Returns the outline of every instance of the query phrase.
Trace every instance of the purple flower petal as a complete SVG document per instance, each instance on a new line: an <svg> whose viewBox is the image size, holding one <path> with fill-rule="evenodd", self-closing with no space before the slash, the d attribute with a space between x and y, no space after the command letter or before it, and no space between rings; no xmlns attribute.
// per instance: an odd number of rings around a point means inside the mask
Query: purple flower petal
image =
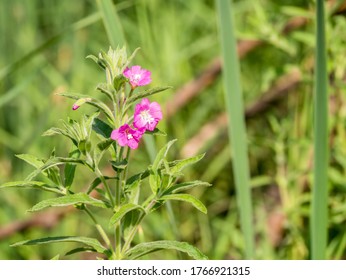
<svg viewBox="0 0 346 280"><path fill-rule="evenodd" d="M143 86L148 84L151 83L151 72L145 69L142 69L141 66L135 65L137 66L132 66L131 68L127 68L123 71L123 75L127 78L128 78L132 88L134 88L138 86Z"/></svg>

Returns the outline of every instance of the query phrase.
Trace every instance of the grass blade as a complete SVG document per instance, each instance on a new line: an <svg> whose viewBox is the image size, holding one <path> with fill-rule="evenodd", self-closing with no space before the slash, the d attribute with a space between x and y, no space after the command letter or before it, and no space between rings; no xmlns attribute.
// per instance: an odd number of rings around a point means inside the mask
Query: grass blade
<svg viewBox="0 0 346 280"><path fill-rule="evenodd" d="M324 4L322 0L317 0L316 17L317 22L316 29L316 47L315 54L316 58L315 66L316 64L314 87L315 85L314 108L314 180L314 184L312 192L311 229L311 259L326 259L327 233L327 209L327 202L328 198L327 183L328 157L328 121L327 112L328 108L327 91L328 84L327 75L325 38L324 8Z"/></svg>
<svg viewBox="0 0 346 280"><path fill-rule="evenodd" d="M123 46L126 43L125 38L119 18L117 14L114 6L111 0L97 0L97 3L102 16L103 21L107 34L109 41L113 48L116 48L119 44L119 46Z"/></svg>
<svg viewBox="0 0 346 280"><path fill-rule="evenodd" d="M244 114L244 110L240 77L239 63L236 50L236 40L233 28L232 12L231 7L231 2L223 0L216 0L217 5L219 25L219 29L221 40L223 64L223 75L225 94L225 101L228 114L228 119L229 127L228 131L231 142L232 158L232 162L237 194L237 200L240 213L240 221L242 230L244 235L245 252L245 256L248 260L254 258L254 246L252 218L252 212L249 168Z"/></svg>

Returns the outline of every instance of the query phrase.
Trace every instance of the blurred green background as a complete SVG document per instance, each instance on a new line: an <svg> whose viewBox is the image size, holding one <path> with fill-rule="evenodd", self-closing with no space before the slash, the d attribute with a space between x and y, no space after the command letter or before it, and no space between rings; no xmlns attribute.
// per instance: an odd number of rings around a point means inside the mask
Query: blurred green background
<svg viewBox="0 0 346 280"><path fill-rule="evenodd" d="M207 152L203 161L186 171L184 180L200 179L210 182L214 185L207 189L197 189L192 192L208 207L208 216L183 203L173 203L172 212L165 208L146 219L139 237L146 241L164 239L187 241L196 246L211 259L244 259L244 241L240 228L227 131L223 90L220 74L220 46L215 5L214 1L154 0L114 1L129 51L142 47L133 62L152 71L153 86L172 85L174 89L154 97L162 105L165 116L159 127L169 135L155 139L158 148L173 137L178 140L171 155L172 159ZM312 113L314 29L314 1L294 0L244 0L233 2L233 12L238 40L246 113L255 233L255 258L260 259L310 259L309 217L313 154L312 139ZM31 170L30 166L16 158L15 154L29 153L46 159L55 146L57 154L66 155L71 147L59 137L40 137L43 132L68 117L78 120L82 114L93 112L92 108L85 106L77 111L71 111L73 101L54 95L65 91L100 95L95 89L97 83L104 81L103 72L86 56L108 49L110 43L96 1L1 0L0 5L0 183L24 179ZM345 127L346 116L345 65L346 25L344 1L327 1L327 41L328 51L330 132L329 199L329 213L327 258L332 259L346 259L346 162ZM0 259L50 259L62 251L70 249L70 244L12 248L8 245L21 240L53 235L96 235L92 226L85 216L76 211L67 213L54 209L38 214L26 213L27 209L47 195L34 190L28 191L0 189ZM150 156L143 145L136 152L132 167L136 171L150 163ZM175 252L163 251L150 256L159 259L180 258ZM80 168L77 183L81 189L89 181ZM62 258L89 258L88 254Z"/></svg>

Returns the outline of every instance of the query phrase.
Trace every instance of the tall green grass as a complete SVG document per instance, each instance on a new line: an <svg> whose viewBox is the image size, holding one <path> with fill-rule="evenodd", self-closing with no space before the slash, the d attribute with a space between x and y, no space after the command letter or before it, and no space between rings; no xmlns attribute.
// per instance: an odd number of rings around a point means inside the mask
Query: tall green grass
<svg viewBox="0 0 346 280"><path fill-rule="evenodd" d="M117 13L113 4L111 0L97 0L97 3L102 16L104 25L106 30L109 41L113 48L115 48L119 45L120 47L124 45L126 43L124 34L122 26Z"/></svg>
<svg viewBox="0 0 346 280"><path fill-rule="evenodd" d="M311 228L311 259L326 259L328 219L327 205L328 201L328 184L327 180L328 162L329 162L328 155L328 97L327 93L328 87L325 38L325 28L324 1L317 0L316 13L316 45L315 58L314 105L314 183L312 193Z"/></svg>
<svg viewBox="0 0 346 280"><path fill-rule="evenodd" d="M237 200L240 216L241 227L244 234L245 256L248 260L254 258L254 238L252 220L252 211L248 154L247 147L247 141L244 112L239 63L237 55L236 42L232 16L233 11L231 2L223 0L216 0L217 6L222 51L223 69L223 76L225 99L226 107L228 115L228 130L232 154L232 162L236 188L237 194Z"/></svg>

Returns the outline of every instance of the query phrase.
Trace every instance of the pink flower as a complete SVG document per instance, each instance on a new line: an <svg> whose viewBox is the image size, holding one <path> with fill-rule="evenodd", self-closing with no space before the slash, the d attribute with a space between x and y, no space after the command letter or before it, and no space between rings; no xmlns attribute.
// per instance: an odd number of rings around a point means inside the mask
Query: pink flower
<svg viewBox="0 0 346 280"><path fill-rule="evenodd" d="M136 88L138 86L143 86L148 84L151 83L151 72L145 69L143 69L139 66L133 66L130 68L127 67L123 72L123 75L127 78L128 78L130 83L132 87L132 89Z"/></svg>
<svg viewBox="0 0 346 280"><path fill-rule="evenodd" d="M142 136L144 132L144 131L132 129L128 124L123 125L117 129L113 130L111 134L111 139L116 140L120 146L128 146L132 149L137 149L139 141Z"/></svg>
<svg viewBox="0 0 346 280"><path fill-rule="evenodd" d="M76 110L81 106L79 106L75 104L73 104L72 110Z"/></svg>
<svg viewBox="0 0 346 280"><path fill-rule="evenodd" d="M143 129L153 131L157 125L157 124L162 118L162 114L160 106L157 102L154 102L150 103L148 99L144 98L141 102L135 106L134 121L134 127L138 129Z"/></svg>
<svg viewBox="0 0 346 280"><path fill-rule="evenodd" d="M92 100L92 98L85 97L87 98L82 98L78 99L74 104L73 103L72 110L78 110L76 109L80 108L80 106L87 102L91 102Z"/></svg>

